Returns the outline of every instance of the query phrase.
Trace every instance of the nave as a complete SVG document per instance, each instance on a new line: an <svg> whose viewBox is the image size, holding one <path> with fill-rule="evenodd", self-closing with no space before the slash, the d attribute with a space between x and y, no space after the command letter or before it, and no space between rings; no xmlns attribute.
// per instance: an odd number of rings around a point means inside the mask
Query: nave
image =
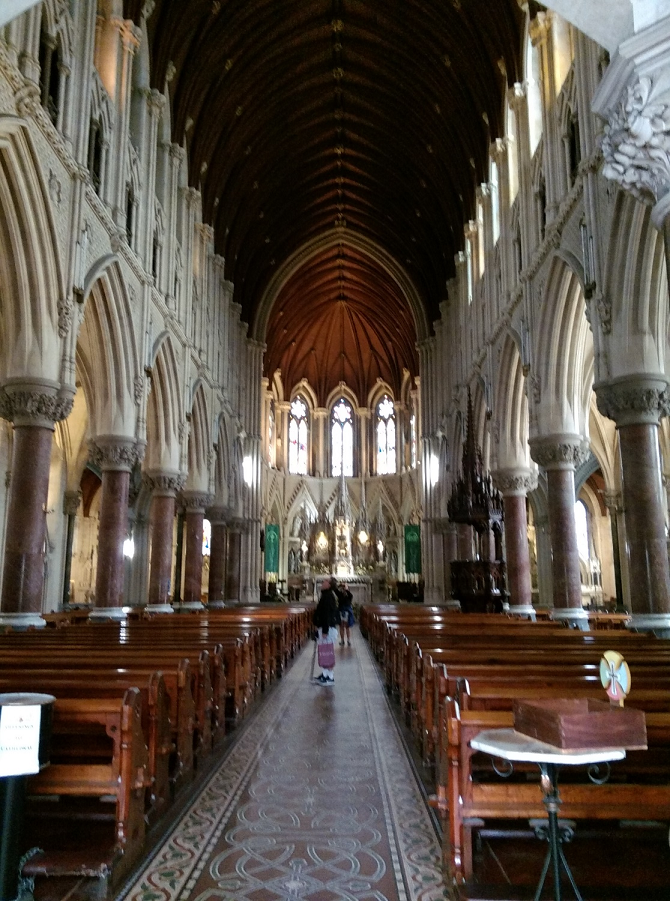
<svg viewBox="0 0 670 901"><path fill-rule="evenodd" d="M309 642L257 711L243 726L220 765L166 839L120 893L118 901L267 901L364 901L432 901L449 897L442 878L440 842L368 644L355 631L353 648L336 648L335 686L322 687L311 680L313 645Z"/></svg>

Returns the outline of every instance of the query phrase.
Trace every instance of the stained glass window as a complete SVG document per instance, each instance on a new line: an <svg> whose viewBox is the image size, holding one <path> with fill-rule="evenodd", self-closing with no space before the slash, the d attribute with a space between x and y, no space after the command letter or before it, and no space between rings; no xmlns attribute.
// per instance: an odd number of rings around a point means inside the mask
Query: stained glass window
<svg viewBox="0 0 670 901"><path fill-rule="evenodd" d="M341 475L348 476L353 476L353 410L351 405L342 397L333 407L331 419L332 475L336 477Z"/></svg>
<svg viewBox="0 0 670 901"><path fill-rule="evenodd" d="M308 410L305 401L299 396L292 401L289 422L289 454L288 467L290 473L301 474L307 474L307 451L308 429Z"/></svg>
<svg viewBox="0 0 670 901"><path fill-rule="evenodd" d="M417 465L417 438L416 415L413 411L410 421L410 466L414 469Z"/></svg>
<svg viewBox="0 0 670 901"><path fill-rule="evenodd" d="M274 399L271 399L269 407L268 428L268 462L270 466L275 466L275 412Z"/></svg>
<svg viewBox="0 0 670 901"><path fill-rule="evenodd" d="M377 474L390 474L396 472L396 440L395 413L393 401L388 395L384 395L378 404L376 413L377 453Z"/></svg>

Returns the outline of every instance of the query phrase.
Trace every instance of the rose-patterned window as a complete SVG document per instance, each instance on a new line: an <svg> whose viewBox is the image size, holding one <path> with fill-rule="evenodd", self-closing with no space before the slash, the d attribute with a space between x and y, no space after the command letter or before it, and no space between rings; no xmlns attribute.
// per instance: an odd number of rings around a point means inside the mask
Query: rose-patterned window
<svg viewBox="0 0 670 901"><path fill-rule="evenodd" d="M332 409L331 422L332 476L337 477L341 475L348 476L353 476L353 410L351 405L342 397Z"/></svg>
<svg viewBox="0 0 670 901"><path fill-rule="evenodd" d="M308 414L307 403L298 395L291 404L289 423L289 452L288 467L290 473L301 474L307 474Z"/></svg>
<svg viewBox="0 0 670 901"><path fill-rule="evenodd" d="M377 405L376 412L377 460L377 474L390 474L396 472L396 434L395 411L393 401L388 395L384 395Z"/></svg>

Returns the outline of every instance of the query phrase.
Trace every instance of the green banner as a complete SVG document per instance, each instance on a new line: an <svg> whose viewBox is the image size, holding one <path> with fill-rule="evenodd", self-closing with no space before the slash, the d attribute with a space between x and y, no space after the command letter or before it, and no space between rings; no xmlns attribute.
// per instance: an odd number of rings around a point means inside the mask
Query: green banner
<svg viewBox="0 0 670 901"><path fill-rule="evenodd" d="M279 569L279 550L280 528L278 524L265 525L265 573L278 573Z"/></svg>
<svg viewBox="0 0 670 901"><path fill-rule="evenodd" d="M404 529L405 547L405 570L406 574L421 574L421 548L420 525L405 525Z"/></svg>

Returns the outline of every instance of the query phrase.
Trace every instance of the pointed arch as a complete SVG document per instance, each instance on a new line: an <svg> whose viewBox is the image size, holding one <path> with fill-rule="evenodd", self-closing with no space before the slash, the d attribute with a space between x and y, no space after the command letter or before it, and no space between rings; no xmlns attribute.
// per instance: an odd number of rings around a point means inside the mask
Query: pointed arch
<svg viewBox="0 0 670 901"><path fill-rule="evenodd" d="M47 192L29 131L24 121L14 116L0 115L0 297L0 381L35 375L57 382L60 376L61 360L58 308L65 295L63 273L54 223ZM60 329L65 332L65 322Z"/></svg>
<svg viewBox="0 0 670 901"><path fill-rule="evenodd" d="M209 487L209 462L212 444L209 426L209 418L207 401L202 383L198 383L195 387L193 394L193 400L190 413L191 420L188 447L188 468L187 487L191 490L207 491Z"/></svg>
<svg viewBox="0 0 670 901"><path fill-rule="evenodd" d="M132 311L127 289L119 264L115 257L108 257L93 266L85 282L90 285L85 301L84 315L77 339L76 360L78 373L85 391L91 423L91 435L115 435L133 437L136 431L137 409L135 399L135 382L139 372L139 360Z"/></svg>
<svg viewBox="0 0 670 901"><path fill-rule="evenodd" d="M164 332L157 340L154 349L150 392L147 413L147 447L145 459L145 468L149 471L179 472L180 466L181 435L185 426L179 385L180 385L177 356L172 337Z"/></svg>
<svg viewBox="0 0 670 901"><path fill-rule="evenodd" d="M534 434L545 435L561 433L583 435L588 434L588 401L585 402L585 371L592 366L593 350L593 337L587 321L583 290L577 274L556 256L552 260L542 302L534 358L537 372L531 376L534 395Z"/></svg>
<svg viewBox="0 0 670 901"><path fill-rule="evenodd" d="M495 390L494 412L497 441L495 465L497 469L526 468L530 466L528 443L528 407L522 363L517 343L509 331L504 338L498 363Z"/></svg>

